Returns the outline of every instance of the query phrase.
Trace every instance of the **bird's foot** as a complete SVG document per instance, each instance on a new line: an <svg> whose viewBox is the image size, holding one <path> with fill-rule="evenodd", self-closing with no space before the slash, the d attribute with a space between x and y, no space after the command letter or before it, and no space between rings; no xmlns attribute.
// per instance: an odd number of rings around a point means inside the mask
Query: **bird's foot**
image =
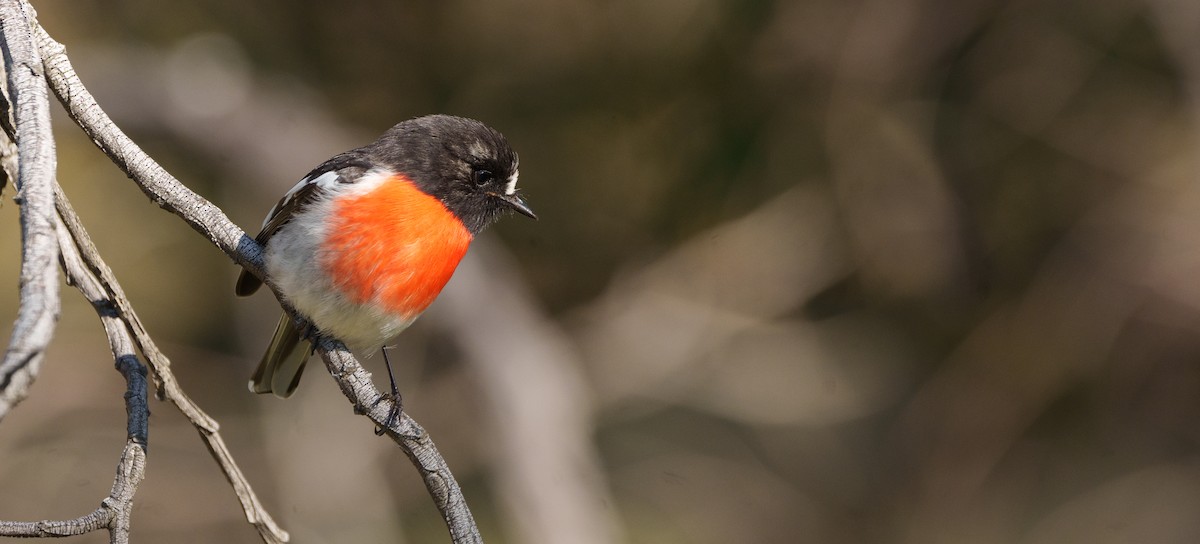
<svg viewBox="0 0 1200 544"><path fill-rule="evenodd" d="M376 428L375 431L376 436L381 436L398 424L400 416L403 411L403 405L402 398L397 391L389 394L383 394L376 400L375 405L386 400L392 400L391 407L385 420L383 425Z"/></svg>

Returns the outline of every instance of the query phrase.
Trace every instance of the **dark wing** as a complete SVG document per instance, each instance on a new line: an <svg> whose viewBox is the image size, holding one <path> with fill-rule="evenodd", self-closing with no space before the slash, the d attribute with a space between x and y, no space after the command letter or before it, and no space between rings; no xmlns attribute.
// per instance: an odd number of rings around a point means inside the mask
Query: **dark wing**
<svg viewBox="0 0 1200 544"><path fill-rule="evenodd" d="M313 170L284 195L268 214L264 221L262 229L255 238L259 244L265 246L273 235L294 216L302 211L310 204L320 199L330 187L340 183L351 183L357 180L370 168L370 163L364 158L361 148L335 156ZM261 280L245 270L241 270L234 292L239 296L248 296L256 292L262 284Z"/></svg>

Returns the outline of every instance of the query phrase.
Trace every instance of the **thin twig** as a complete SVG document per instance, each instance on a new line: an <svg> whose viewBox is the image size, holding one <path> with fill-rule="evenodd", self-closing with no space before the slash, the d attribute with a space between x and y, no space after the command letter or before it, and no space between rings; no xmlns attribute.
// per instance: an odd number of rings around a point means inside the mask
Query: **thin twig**
<svg viewBox="0 0 1200 544"><path fill-rule="evenodd" d="M417 469L443 518L455 544L479 544L483 541L457 482L444 459L425 430L404 411L388 425L394 400L379 391L374 385L370 375L340 341L322 337L316 343L317 351L347 399L352 403L355 412L366 416L395 441Z"/></svg>
<svg viewBox="0 0 1200 544"><path fill-rule="evenodd" d="M127 543L130 530L134 496L139 484L144 477L145 458L149 429L148 385L146 378L146 368L137 357L135 344L125 323L115 311L112 297L81 257L77 242L73 240L64 225L60 214L57 230L62 251L62 263L70 284L74 286L88 299L100 318L107 335L116 367L125 378L127 385L125 396L127 416L127 443L110 495L102 504L101 509L112 514L107 525L112 543ZM60 193L55 183L56 193Z"/></svg>
<svg viewBox="0 0 1200 544"><path fill-rule="evenodd" d="M179 217L244 268L261 277L262 265L261 249L257 243L227 217L221 209L186 187L149 156L120 129L100 107L78 77L66 54L65 47L56 41L35 21L34 30L50 89L67 110L71 118L92 140L155 204Z"/></svg>
<svg viewBox="0 0 1200 544"><path fill-rule="evenodd" d="M9 345L0 364L0 420L17 404L25 398L39 371L45 350L53 335L60 309L60 299L57 260L59 251L54 231L54 213L52 187L56 167L55 150L50 121L48 93L31 26L32 9L27 3L17 0L0 0L0 28L9 99L13 107L19 159L17 185L22 235L22 260L20 278L20 303Z"/></svg>
<svg viewBox="0 0 1200 544"><path fill-rule="evenodd" d="M169 361L150 337L114 275L101 256L61 188L56 187L56 203L65 228L70 234L78 248L87 267L108 295L113 313L129 326L136 344L146 357L159 379L162 396L174 404L192 423L234 490L243 508L246 518L258 531L266 543L288 542L288 533L280 528L263 506L231 454L218 431L218 423L197 406L180 387L170 368Z"/></svg>
<svg viewBox="0 0 1200 544"><path fill-rule="evenodd" d="M582 373L586 366L565 331L539 308L514 258L490 237L473 241L470 259L464 259L455 273L455 285L440 296L437 309L423 319L433 319L454 331L455 340L483 390L484 410L501 434L489 441L492 456L500 466L495 487L505 519L511 520L515 542L571 542L575 544L598 544L621 541L620 526L608 505L613 504L589 430L594 429L593 401Z"/></svg>

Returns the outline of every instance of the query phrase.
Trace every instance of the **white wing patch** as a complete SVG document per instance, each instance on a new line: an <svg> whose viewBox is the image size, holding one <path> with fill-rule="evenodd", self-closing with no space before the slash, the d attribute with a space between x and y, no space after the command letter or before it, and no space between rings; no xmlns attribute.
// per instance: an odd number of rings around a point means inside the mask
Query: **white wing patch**
<svg viewBox="0 0 1200 544"><path fill-rule="evenodd" d="M508 178L507 183L505 190L505 194L510 196L515 193L519 175L519 171L514 171L512 175Z"/></svg>
<svg viewBox="0 0 1200 544"><path fill-rule="evenodd" d="M294 185L269 212L263 222L263 228L265 228L280 210L305 187L312 184L315 184L323 189L330 189L337 185L340 176L337 171L328 171L315 178L304 178Z"/></svg>

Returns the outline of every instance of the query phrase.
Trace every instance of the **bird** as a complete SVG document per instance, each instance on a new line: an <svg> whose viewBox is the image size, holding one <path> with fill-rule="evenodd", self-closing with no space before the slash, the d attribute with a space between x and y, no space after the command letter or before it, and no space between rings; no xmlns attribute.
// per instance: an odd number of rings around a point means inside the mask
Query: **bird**
<svg viewBox="0 0 1200 544"><path fill-rule="evenodd" d="M416 320L442 291L476 235L505 215L514 212L537 219L517 188L519 159L502 133L477 120L436 113L398 122L370 144L335 155L308 173L272 207L255 239L263 248L265 275L283 302L293 307L308 323L302 325L283 315L249 384L250 391L286 398L294 394L317 333L337 338L356 352L369 355L383 350L394 397L399 399L384 345ZM239 296L249 296L259 289L263 281L243 268L234 291Z"/></svg>

